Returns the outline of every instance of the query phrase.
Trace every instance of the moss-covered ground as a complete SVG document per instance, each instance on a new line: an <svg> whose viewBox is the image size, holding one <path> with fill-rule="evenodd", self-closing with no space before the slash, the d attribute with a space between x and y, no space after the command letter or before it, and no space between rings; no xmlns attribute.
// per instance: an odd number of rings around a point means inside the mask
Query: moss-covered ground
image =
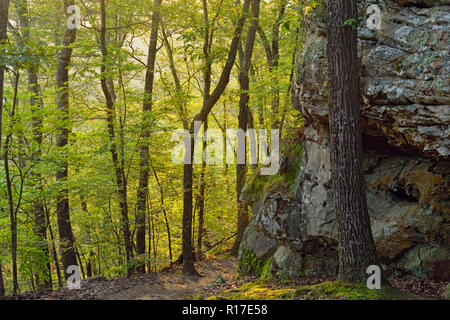
<svg viewBox="0 0 450 320"><path fill-rule="evenodd" d="M339 281L327 281L319 284L299 286L290 286L274 285L274 283L267 280L258 280L256 281L247 283L235 289L226 290L215 296L205 297L201 297L207 300L225 299L228 300L403 300L420 299L421 297L405 294L394 288L388 287L384 287L379 290L371 290L362 284L350 284Z"/></svg>

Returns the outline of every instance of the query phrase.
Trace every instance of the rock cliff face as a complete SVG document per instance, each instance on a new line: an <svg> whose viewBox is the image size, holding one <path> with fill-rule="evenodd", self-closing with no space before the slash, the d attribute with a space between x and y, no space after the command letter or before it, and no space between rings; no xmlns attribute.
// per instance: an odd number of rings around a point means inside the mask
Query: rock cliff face
<svg viewBox="0 0 450 320"><path fill-rule="evenodd" d="M397 276L405 275L450 280L450 43L450 0L386 0L372 1L360 1L361 25L358 32L362 98L361 109L364 150L364 166L369 213L379 260L387 271ZM299 53L293 90L293 106L302 113L305 120L302 151L286 160L295 170L295 179L280 179L276 188L255 188L259 177L252 177L244 195L252 207L254 215L244 237L240 252L241 262L240 273L255 272L245 257L253 255L260 264L266 261L268 271L290 277L318 273L337 274L337 233L332 196L329 147L325 4L321 4L308 18L308 31L303 50ZM381 29L372 31L366 27L366 8L372 4L378 4L382 13Z"/></svg>

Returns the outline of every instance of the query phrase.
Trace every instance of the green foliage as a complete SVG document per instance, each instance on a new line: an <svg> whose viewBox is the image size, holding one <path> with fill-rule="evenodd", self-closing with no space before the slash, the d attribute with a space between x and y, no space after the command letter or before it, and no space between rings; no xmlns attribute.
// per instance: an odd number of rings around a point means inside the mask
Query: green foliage
<svg viewBox="0 0 450 320"><path fill-rule="evenodd" d="M349 19L344 22L344 26L348 26L347 25L352 27L352 29L356 29L357 27L357 22L355 18L350 18L352 19Z"/></svg>
<svg viewBox="0 0 450 320"><path fill-rule="evenodd" d="M125 167L129 221L132 234L137 234L135 218L139 175L139 148L146 143L150 150L150 173L146 222L147 229L146 244L151 244L151 250L146 256L133 259L132 264L144 261L151 264L151 268L158 270L169 265L169 241L165 222L170 226L173 260L177 259L181 251L181 224L183 208L183 166L172 163L171 152L176 143L171 139L173 130L183 128L201 108L203 100L203 73L205 65L203 48L204 32L202 2L187 0L163 1L161 9L165 32L171 47L175 69L181 88L176 87L167 50L159 37L152 110L143 115L142 110L145 65L153 6L151 0L119 0L107 3L107 46L106 73L115 91L114 120L115 140L110 141L106 119L105 100L100 85L100 68L103 63L99 46L100 3L95 1L80 7L84 26L78 31L69 72L69 117L56 107L56 76L58 52L64 47L62 41L66 25L62 2L38 0L28 4L30 29L25 30L17 20L18 14L15 1L11 1L10 16L16 23L8 30L9 42L1 45L0 64L7 66L4 88L5 102L2 127L2 144L10 133L9 162L14 207L17 211L19 284L20 290L29 290L35 273L41 280L45 277L46 265L50 260L54 284L58 266L51 255L47 257L40 248L42 244L35 234L35 204L41 204L49 219L44 244L59 249L58 225L56 217L57 197L62 190L69 190L70 219L79 255L84 267L90 259L95 273L110 277L124 276L126 269L120 206L117 190L115 171L110 150L113 145L118 147L119 162ZM266 53L258 37L252 63L255 73L251 76L250 103L256 129L270 128L272 99L278 95L280 115L284 112L284 133L298 125L295 111L290 106L290 93L293 50L301 42L300 21L301 9L289 2L274 0L261 7L260 25L270 38L275 19L283 3L288 3L280 22L278 68L269 68ZM205 233L203 247L210 256L218 255L231 245L230 241L212 248L217 243L235 233L236 197L236 165L208 165L205 174ZM219 79L221 70L226 60L236 20L240 10L235 1L207 0L212 34L210 60L213 72L212 81L213 88ZM237 80L239 69L234 68L228 86L209 118L209 128L237 128L239 87ZM0 254L8 291L11 287L11 233L3 160L0 166ZM291 182L293 173L255 179L255 189L265 186L265 179L270 179L272 187ZM62 149L55 145L61 128L69 128L69 144ZM201 165L194 165L194 200L199 194ZM20 75L15 116L10 113L13 103L15 75L12 70ZM56 181L55 174L64 162L68 162L68 180ZM39 86L37 95L30 90L28 79L30 70L36 73ZM258 273L268 274L269 261L258 266ZM150 139L143 139L140 134L143 126L150 128ZM194 243L198 234L198 210L194 222ZM153 174L154 167L162 186L163 204L160 188ZM247 23L241 39L246 38ZM309 1L308 5L315 6L315 1ZM249 166L249 177L253 173Z"/></svg>

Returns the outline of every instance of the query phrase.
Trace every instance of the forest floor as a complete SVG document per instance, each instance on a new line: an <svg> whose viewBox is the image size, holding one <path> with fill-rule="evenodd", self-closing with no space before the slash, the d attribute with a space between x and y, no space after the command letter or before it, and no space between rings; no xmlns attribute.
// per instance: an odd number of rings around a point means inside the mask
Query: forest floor
<svg viewBox="0 0 450 320"><path fill-rule="evenodd" d="M306 277L293 281L285 282L273 281L262 281L255 277L243 277L236 280L237 266L237 261L234 257L221 260L209 260L197 262L196 267L201 277L186 276L181 273L182 265L175 265L160 272L156 273L107 280L102 277L95 277L81 281L81 290L71 290L64 288L50 292L42 293L30 292L19 295L5 297L6 299L69 300L166 300L197 299L283 299L287 298L300 299L344 299L351 298L370 299L372 293L365 297L367 293L356 292L329 277ZM393 286L398 289L394 299L441 299L448 283L444 281L421 279L395 278L390 280ZM331 296L323 293L334 291L342 295ZM300 292L302 296L294 296ZM350 292L350 296L344 295ZM256 292L257 296L252 296Z"/></svg>
<svg viewBox="0 0 450 320"><path fill-rule="evenodd" d="M134 275L128 278L126 277L108 280L102 277L94 277L81 281L81 289L75 290L70 290L66 288L62 288L54 291L41 293L35 292L27 292L19 295L3 297L4 299L19 300L25 299L38 300L149 300L175 300L191 298L201 292L210 290L213 288L220 288L223 284L232 282L236 276L237 270L237 259L233 258L228 258L221 260L211 260L196 262L196 269L200 273L200 277L187 276L182 273L182 265L176 264L159 272L142 275Z"/></svg>
<svg viewBox="0 0 450 320"><path fill-rule="evenodd" d="M172 300L185 299L188 297L192 297L200 292L221 286L220 285L234 280L237 270L237 261L234 257L223 260L209 260L196 263L196 268L202 277L187 276L182 274L182 265L178 265L153 275L151 282L146 281L130 288L111 294L104 295L101 299L110 300Z"/></svg>

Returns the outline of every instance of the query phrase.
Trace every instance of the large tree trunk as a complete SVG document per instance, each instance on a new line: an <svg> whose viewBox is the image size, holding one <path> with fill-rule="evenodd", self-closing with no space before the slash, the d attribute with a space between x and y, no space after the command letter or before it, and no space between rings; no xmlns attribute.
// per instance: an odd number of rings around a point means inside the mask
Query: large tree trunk
<svg viewBox="0 0 450 320"><path fill-rule="evenodd" d="M32 94L30 98L30 104L32 116L33 139L37 147L36 151L33 156L35 162L39 162L41 158L42 130L42 119L38 112L42 107L42 100L40 87L38 83L38 74L39 64L34 64L27 68L28 78L28 91ZM35 273L36 286L38 290L52 290L51 271L49 253L49 249L46 236L46 222L43 201L38 197L33 204L34 220L34 232L39 239L37 246L46 258L46 269L44 272L44 280L40 279L39 273ZM30 27L27 0L16 0L15 4L19 19L22 36L19 41L22 48L30 39ZM36 189L42 193L41 178L41 173L35 173L34 177L36 185Z"/></svg>
<svg viewBox="0 0 450 320"><path fill-rule="evenodd" d="M140 147L140 166L139 183L137 193L137 198L136 221L137 226L136 243L136 255L141 258L137 270L138 273L145 273L145 257L146 249L145 238L146 228L145 224L146 210L146 203L148 191L149 173L149 146L148 146L150 135L149 113L152 111L152 100L154 80L154 71L156 58L158 31L160 19L160 10L161 0L155 0L154 5L152 19L152 25L148 50L147 64L145 80L144 96L142 120L141 137L142 144Z"/></svg>
<svg viewBox="0 0 450 320"><path fill-rule="evenodd" d="M238 128L243 130L243 133L247 131L249 116L249 90L250 88L249 73L253 51L259 16L260 0L253 0L252 3L251 24L249 28L242 58L240 64L239 80L240 88L240 92L238 124ZM242 148L244 151L244 163L236 165L236 180L237 202L237 235L231 251L232 255L237 256L244 232L248 224L249 220L248 206L246 202L240 200L241 192L245 182L247 170L247 145L245 136L240 140L238 135L238 149Z"/></svg>
<svg viewBox="0 0 450 320"><path fill-rule="evenodd" d="M126 255L127 269L127 276L131 276L134 270L132 265L133 253L133 247L129 225L127 195L126 178L123 163L123 159L120 161L116 144L116 137L114 127L115 118L114 99L114 90L112 80L109 80L109 84L108 86L107 67L107 60L108 56L106 40L106 13L105 0L101 0L101 18L100 43L102 55L101 76L101 85L106 101L107 123L108 131L110 142L110 152L111 154L116 177L116 183L117 191L121 213L121 222L124 239L124 243Z"/></svg>
<svg viewBox="0 0 450 320"><path fill-rule="evenodd" d="M242 30L249 10L250 0L245 0L242 11L236 26L230 48L227 60L217 85L200 111L194 118L190 127L190 132L191 136L190 141L191 148L190 153L186 153L183 176L183 188L184 192L183 199L182 239L183 269L183 273L194 275L198 274L196 270L193 262L192 241L191 237L192 233L192 211L193 207L192 198L193 167L194 145L194 139L198 132L194 132L194 125L196 121L204 122L212 109L222 94L228 84L232 68L234 64L241 35Z"/></svg>
<svg viewBox="0 0 450 320"><path fill-rule="evenodd" d="M344 22L352 18L357 19L356 0L334 0L328 2L328 57L331 148L331 163L335 210L339 235L339 279L349 282L365 283L367 276L366 272L368 265L377 265L377 260L367 207L364 178L362 167L362 142L360 122L360 85L357 52L357 31L348 25L344 25Z"/></svg>
<svg viewBox="0 0 450 320"><path fill-rule="evenodd" d="M64 186L59 192L57 199L57 217L60 242L60 249L65 278L68 279L67 268L71 265L77 265L77 263L74 246L74 238L70 220L69 205L69 192L66 185L68 176L68 162L66 157L67 153L63 151L64 157L60 162L60 167L57 171L56 176L56 180ZM68 90L69 82L69 68L73 50L71 46L76 40L77 28L70 29L66 27L63 43L63 47L59 52L57 68L56 81L58 90L57 99L57 107L62 115L62 120L64 124L58 128L57 147L63 150L68 144L68 139L70 130L67 122L69 118L69 94ZM64 10L66 13L69 6L74 4L74 0L64 0ZM68 19L68 14L65 15Z"/></svg>

